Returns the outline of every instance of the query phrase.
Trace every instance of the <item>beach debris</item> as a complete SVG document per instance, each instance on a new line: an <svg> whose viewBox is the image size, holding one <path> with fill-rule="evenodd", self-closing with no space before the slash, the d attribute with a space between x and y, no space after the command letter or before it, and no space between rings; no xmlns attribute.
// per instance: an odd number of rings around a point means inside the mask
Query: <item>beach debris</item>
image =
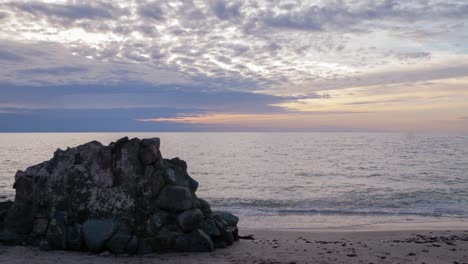
<svg viewBox="0 0 468 264"><path fill-rule="evenodd" d="M160 152L160 142L158 138L142 139L125 137L106 146L94 141L75 147L56 151L52 159L16 172L14 186L16 193L14 202L0 202L0 243L12 245L33 245L45 250L65 250L88 251L95 253L110 252L117 254L142 254L154 252L181 251L212 251L216 248L226 247L240 239L237 228L238 218L229 212L212 211L208 202L197 197L195 193L199 183L188 174L186 162L178 158L164 159Z"/></svg>
<svg viewBox="0 0 468 264"><path fill-rule="evenodd" d="M250 234L249 235L243 236L239 236L239 239L248 240L255 240L254 235Z"/></svg>

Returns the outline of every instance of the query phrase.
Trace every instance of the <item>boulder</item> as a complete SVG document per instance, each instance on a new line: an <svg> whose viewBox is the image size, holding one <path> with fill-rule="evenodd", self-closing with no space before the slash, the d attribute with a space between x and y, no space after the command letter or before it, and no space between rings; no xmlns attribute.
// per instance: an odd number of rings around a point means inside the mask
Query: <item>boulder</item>
<svg viewBox="0 0 468 264"><path fill-rule="evenodd" d="M76 224L67 227L66 236L66 249L77 251L81 249L82 247L83 241L82 236L83 238L81 226L82 225Z"/></svg>
<svg viewBox="0 0 468 264"><path fill-rule="evenodd" d="M90 251L95 252L101 252L104 248L107 243L111 238L117 230L118 225L116 221L112 219L104 219L100 220L92 219L94 220L89 220L84 223L82 227L83 236L86 246Z"/></svg>
<svg viewBox="0 0 468 264"><path fill-rule="evenodd" d="M163 226L167 223L170 215L168 212L161 210L156 209L149 218L148 225L146 231L151 235L156 235Z"/></svg>
<svg viewBox="0 0 468 264"><path fill-rule="evenodd" d="M200 206L199 206L202 211L205 215L209 215L212 214L211 208L210 204L205 200L200 198L198 200Z"/></svg>
<svg viewBox="0 0 468 264"><path fill-rule="evenodd" d="M49 224L46 236L47 244L49 247L57 249L66 249L67 244L66 221L66 212L62 211L56 211Z"/></svg>
<svg viewBox="0 0 468 264"><path fill-rule="evenodd" d="M206 218L201 224L201 225L200 229L204 231L204 232L212 237L219 237L221 234L214 220L210 218Z"/></svg>
<svg viewBox="0 0 468 264"><path fill-rule="evenodd" d="M177 217L177 222L179 226L182 230L184 232L188 232L192 231L197 227L199 226L204 217L202 212L198 209L193 209L180 213Z"/></svg>
<svg viewBox="0 0 468 264"><path fill-rule="evenodd" d="M228 212L220 211L216 211L212 214L219 216L223 220L230 226L237 226L239 219L238 217Z"/></svg>
<svg viewBox="0 0 468 264"><path fill-rule="evenodd" d="M10 209L13 204L13 202L11 201L2 201L4 202L0 202L0 211L2 211Z"/></svg>
<svg viewBox="0 0 468 264"><path fill-rule="evenodd" d="M7 216L7 214L8 210L12 207L13 203L12 201L3 201L5 202L0 202L0 226L3 223Z"/></svg>
<svg viewBox="0 0 468 264"><path fill-rule="evenodd" d="M122 224L117 228L117 230L112 236L109 240L106 245L106 248L111 252L117 254L121 254L125 253L130 242L132 238L131 231L126 225ZM133 252L128 252L131 253Z"/></svg>
<svg viewBox="0 0 468 264"><path fill-rule="evenodd" d="M204 231L197 229L187 234L181 235L176 238L175 243L175 248L180 251L197 252L210 252L214 250L214 245L212 240Z"/></svg>
<svg viewBox="0 0 468 264"><path fill-rule="evenodd" d="M193 202L194 198L190 190L185 187L179 186L166 186L161 192L156 202L156 204L159 208L173 212L179 212L188 210L193 208Z"/></svg>
<svg viewBox="0 0 468 264"><path fill-rule="evenodd" d="M156 138L142 139L124 137L106 146L96 141L92 141L76 147L55 151L52 159L19 171L14 176L16 193L14 202L0 202L0 242L9 245L27 245L36 246L44 250L64 250L87 251L98 253L104 251L116 254L143 254L152 252L183 251L212 251L216 245L225 247L236 240L238 218L227 212L212 212L208 202L197 197L196 193L199 183L188 174L186 162L178 158L164 159L160 151L160 140Z"/></svg>

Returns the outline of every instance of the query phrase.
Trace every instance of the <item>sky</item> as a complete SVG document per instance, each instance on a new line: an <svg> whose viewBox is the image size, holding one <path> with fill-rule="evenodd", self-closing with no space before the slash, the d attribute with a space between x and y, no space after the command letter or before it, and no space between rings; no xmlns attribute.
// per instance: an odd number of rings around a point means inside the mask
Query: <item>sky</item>
<svg viewBox="0 0 468 264"><path fill-rule="evenodd" d="M226 0L184 1L162 0L88 1L76 0L0 1L0 132L191 131L292 131L327 132L468 132L468 0L416 0L410 1L388 0L352 0L230 1Z"/></svg>

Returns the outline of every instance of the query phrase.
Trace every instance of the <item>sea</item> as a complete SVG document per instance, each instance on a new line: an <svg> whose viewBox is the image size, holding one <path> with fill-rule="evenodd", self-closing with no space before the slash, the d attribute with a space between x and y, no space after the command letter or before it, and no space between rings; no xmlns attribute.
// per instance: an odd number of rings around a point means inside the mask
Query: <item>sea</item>
<svg viewBox="0 0 468 264"><path fill-rule="evenodd" d="M373 133L257 133L191 132L187 133L0 133L0 201L14 198L13 184L15 172L51 158L55 150L79 145L94 140L107 144L124 136L144 138L157 137L161 138L161 151L164 158L179 157L187 162L189 174L201 184L196 194L210 202L214 210L227 210L241 217L240 226L247 228L303 228L334 229L381 225L387 223L417 223L439 222L442 226L453 221L468 225L468 134Z"/></svg>

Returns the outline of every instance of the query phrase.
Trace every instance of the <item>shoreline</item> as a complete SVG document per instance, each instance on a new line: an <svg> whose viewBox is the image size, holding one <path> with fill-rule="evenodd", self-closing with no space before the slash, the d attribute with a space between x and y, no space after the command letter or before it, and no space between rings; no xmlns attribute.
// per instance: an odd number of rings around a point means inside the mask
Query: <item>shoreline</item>
<svg viewBox="0 0 468 264"><path fill-rule="evenodd" d="M135 262L143 264L161 261L165 263L237 263L241 264L254 263L260 264L305 263L468 263L468 227L460 229L445 225L445 229L409 230L336 230L332 231L304 229L257 229L241 228L241 235L253 235L256 240L241 240L229 248L219 249L210 253L176 253L154 254L131 256L115 256L109 253L104 253L97 255L86 253L58 251L40 251L35 248L18 246L14 247L0 246L0 263L29 263L64 262L73 264L90 263L130 263Z"/></svg>
<svg viewBox="0 0 468 264"><path fill-rule="evenodd" d="M402 231L407 230L418 231L437 231L449 229L450 230L468 230L468 218L464 217L426 217L390 216L372 216L350 215L277 215L275 216L240 216L239 228L245 230L281 230L290 231L299 230L311 232L321 232L382 231Z"/></svg>

